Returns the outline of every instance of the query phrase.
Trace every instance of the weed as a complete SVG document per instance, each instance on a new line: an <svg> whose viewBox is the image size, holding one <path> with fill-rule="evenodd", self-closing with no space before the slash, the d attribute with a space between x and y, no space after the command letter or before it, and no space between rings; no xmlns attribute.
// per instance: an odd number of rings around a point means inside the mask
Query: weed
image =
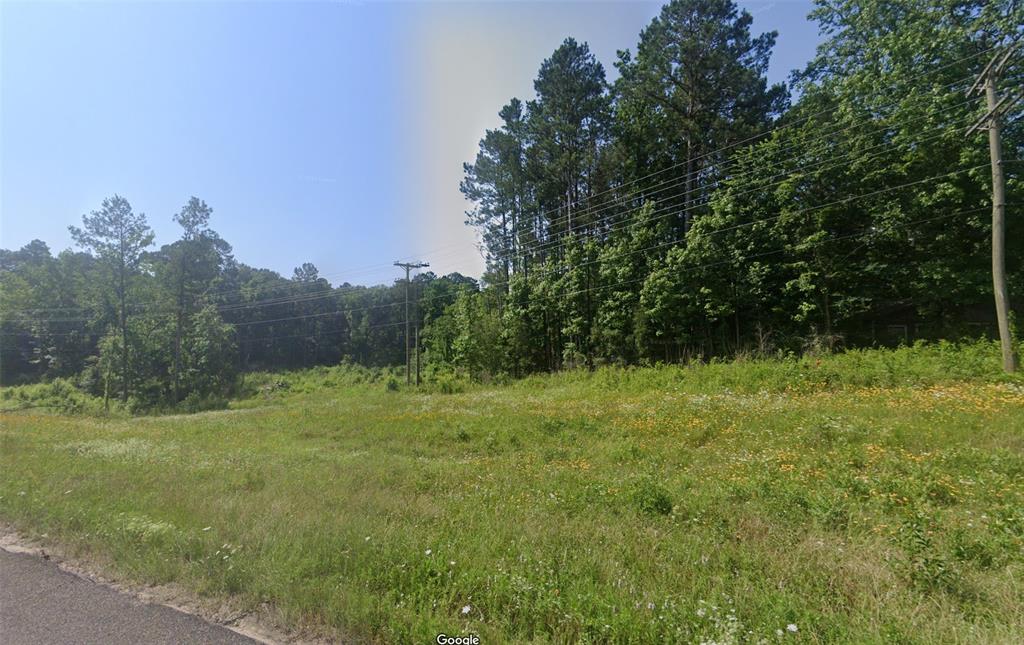
<svg viewBox="0 0 1024 645"><path fill-rule="evenodd" d="M673 504L669 492L662 486L650 480L644 480L637 484L633 494L634 501L638 509L643 513L651 515L667 515L672 512Z"/></svg>

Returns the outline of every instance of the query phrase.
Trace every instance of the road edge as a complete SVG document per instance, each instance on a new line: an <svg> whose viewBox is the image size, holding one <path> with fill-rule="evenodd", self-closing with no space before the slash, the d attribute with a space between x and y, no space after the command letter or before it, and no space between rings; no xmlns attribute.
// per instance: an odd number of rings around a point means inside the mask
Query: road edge
<svg viewBox="0 0 1024 645"><path fill-rule="evenodd" d="M324 645L338 641L293 632L281 627L275 619L275 614L270 604L265 603L254 611L242 610L225 599L202 599L176 584L144 585L126 579L113 577L96 563L70 556L66 548L44 534L36 538L30 538L9 523L0 520L0 550L37 557L52 563L64 572L132 597L142 603L163 606L198 618L210 624L222 627L266 645Z"/></svg>

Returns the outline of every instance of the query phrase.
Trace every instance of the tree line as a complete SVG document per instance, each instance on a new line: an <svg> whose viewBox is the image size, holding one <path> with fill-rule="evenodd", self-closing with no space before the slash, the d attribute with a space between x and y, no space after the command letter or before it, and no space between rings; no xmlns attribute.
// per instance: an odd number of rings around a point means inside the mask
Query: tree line
<svg viewBox="0 0 1024 645"><path fill-rule="evenodd" d="M752 17L729 0L672 0L642 32L635 50L619 51L614 82L586 45L569 38L539 67L532 100L511 99L499 112L502 125L483 134L475 161L465 164L462 191L472 205L466 221L477 229L488 259L487 289L452 307L447 324L474 319L464 330L467 353L460 364L468 370L526 372L575 365L683 360L755 352L800 351L878 342L893 321L915 328L919 336L947 337L986 330L992 308L989 246L990 181L986 141L963 133L984 107L963 93L993 55L1021 36L1024 10L1016 0L847 0L819 2L811 14L825 38L812 62L792 74L789 88L767 83L766 73L776 33L752 34ZM1010 204L1020 203L1020 159L1024 141L1019 106L1006 117L1004 142ZM1009 215L1011 293L1024 294L1020 259L1024 238L1020 216ZM1022 81L1019 51L1004 75L1003 90L1011 95Z"/></svg>
<svg viewBox="0 0 1024 645"><path fill-rule="evenodd" d="M530 99L512 98L499 112L501 126L485 132L460 184L488 266L482 279L428 273L415 277L415 325L422 330L425 373L456 372L481 377L606 364L637 364L878 343L888 322L913 321L921 335L944 337L977 332L991 306L988 152L982 139L963 135L983 106L963 93L993 54L1020 35L1024 14L1020 0L837 0L819 3L811 15L825 37L812 61L783 85L765 79L776 33L752 34L752 17L729 0L672 0L641 33L635 49L619 51L613 82L587 45L568 37L540 66ZM175 216L181 238L156 250L146 217L115 195L71 230L77 249L53 255L43 241L0 252L0 380L6 384L68 376L86 391L145 407L227 396L243 371L286 369L350 361L369 366L402 365L405 359L403 284L334 287L309 263L287 277L240 263L211 227L212 208L192 197ZM1009 203L1020 204L1024 128L1019 107L1006 116L1004 139ZM1007 237L1011 294L1024 294L1024 233L1018 209L1010 207ZM1024 77L1017 54L1006 69L1003 90L1014 90Z"/></svg>
<svg viewBox="0 0 1024 645"><path fill-rule="evenodd" d="M174 406L187 401L191 407L215 403L232 393L240 371L290 369L350 361L377 368L403 363L404 285L364 287L346 283L333 288L310 262L298 266L290 278L236 261L231 246L210 227L213 208L194 196L172 217L181 227L180 239L157 249L145 214L135 212L128 200L116 194L82 219L82 227L69 227L78 250L65 250L56 256L38 239L17 250L0 250L0 287L4 313L0 327L0 380L4 385L70 377L78 387L97 396L121 401L136 409ZM423 310L428 314L459 287L476 288L476 281L457 274L441 277L428 273L415 277L416 292L424 298Z"/></svg>

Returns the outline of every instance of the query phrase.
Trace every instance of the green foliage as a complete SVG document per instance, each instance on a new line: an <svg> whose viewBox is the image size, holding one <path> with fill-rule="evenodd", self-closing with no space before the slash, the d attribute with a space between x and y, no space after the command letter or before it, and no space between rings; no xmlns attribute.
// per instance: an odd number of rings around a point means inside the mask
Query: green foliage
<svg viewBox="0 0 1024 645"><path fill-rule="evenodd" d="M767 86L765 76L776 33L751 36L752 16L731 0L671 0L641 33L635 57L627 50L619 52L619 78L616 83L617 114L623 142L638 163L627 170L629 178L653 187L673 179L683 183L679 190L662 192L660 199L680 206L679 219L671 224L672 233L684 233L702 210L702 191L721 172L718 165L726 159L720 149L732 142L747 139L765 128L788 103L785 85Z"/></svg>
<svg viewBox="0 0 1024 645"><path fill-rule="evenodd" d="M56 378L72 378L84 392L105 400L120 399L128 391L127 407L138 412L182 411L223 407L226 398L236 393L238 373L306 368L316 365L362 364L372 369L351 378L374 380L378 371L404 360L404 304L405 285L332 288L311 263L298 267L292 280L234 262L229 245L208 227L212 208L193 197L174 218L183 226L182 238L153 252L142 253L125 267L125 324L121 326L119 291L110 287L110 262L90 254L66 252L54 259L45 244L36 241L16 252L0 251L0 296L3 300L0 382L6 385ZM477 281L457 274L439 277L429 273L417 276L410 287L424 302L420 315L427 361L422 370L425 374L450 362L453 336L444 334L445 309L462 289L476 290ZM486 360L475 368L474 377L500 369Z"/></svg>
<svg viewBox="0 0 1024 645"><path fill-rule="evenodd" d="M474 385L462 393L386 392L390 372L349 365L244 376L252 396L222 411L147 419L91 419L27 410L3 413L0 447L0 519L33 538L45 534L76 553L94 554L112 576L143 584L172 583L209 598L229 598L244 610L264 607L283 622L329 640L424 642L441 633L478 633L485 642L731 642L791 640L836 643L912 641L1014 642L1024 626L1018 595L1024 533L1024 461L1018 448L1024 420L1024 383L999 376L992 343L938 344L803 357L646 368L610 367L533 376L502 386ZM0 391L8 404L16 387Z"/></svg>
<svg viewBox="0 0 1024 645"><path fill-rule="evenodd" d="M104 414L111 411L118 412L119 405L105 406L102 398L92 396L76 387L69 379L58 378L48 382L20 386L0 388L0 412L7 412L19 410L33 410L50 411L65 414Z"/></svg>
<svg viewBox="0 0 1024 645"><path fill-rule="evenodd" d="M669 515L673 509L672 499L668 491L662 486L650 480L643 480L637 484L633 492L633 499L638 509L643 513L651 515Z"/></svg>
<svg viewBox="0 0 1024 645"><path fill-rule="evenodd" d="M591 68L583 61L571 75L558 66L584 50L569 40L543 65L537 81L538 100L527 104L526 129L507 126L481 140L481 155L466 177L491 177L465 196L502 217L475 221L501 283L506 346L488 344L513 374L605 363L670 362L792 351L820 354L847 347L895 344L888 327L903 329L903 339L958 339L992 332L988 259L988 171L984 145L962 136L964 126L976 117L975 103L963 101L962 87L1019 29L1024 13L1018 2L821 2L812 14L825 31L826 39L807 68L794 75L800 99L788 108L783 86L769 87L764 76L776 34L751 34L752 17L729 0L673 0L642 33L635 54L622 50L611 99L612 127L586 172L542 155L569 135L540 127L540 107L579 93ZM1024 121L1008 118L1004 133L1005 154L1015 158L1024 152ZM579 204L561 182L583 179L598 190ZM1008 253L1011 284L1021 283L1023 246ZM1019 167L1004 163L1011 195L1020 191ZM522 150L534 166L522 167ZM1010 232L1011 245L1024 241ZM1000 91L1012 92L1012 79Z"/></svg>
<svg viewBox="0 0 1024 645"><path fill-rule="evenodd" d="M397 369L368 368L348 361L339 365L330 367L320 366L308 369L277 373L265 372L249 372L240 377L236 397L245 400L264 400L292 396L326 392L340 388L378 385L385 384L391 380L398 380L399 374Z"/></svg>
<svg viewBox="0 0 1024 645"><path fill-rule="evenodd" d="M182 361L184 375L190 384L190 395L202 396L215 395L224 395L230 390L235 378L235 357L234 328L224 323L217 309L212 306L206 306L192 317L192 327L188 334Z"/></svg>
<svg viewBox="0 0 1024 645"><path fill-rule="evenodd" d="M473 291L463 290L449 310L455 332L451 345L451 365L463 374L479 378L486 378L502 370L501 353L494 351L500 342L500 321L496 308L492 306L488 298Z"/></svg>
<svg viewBox="0 0 1024 645"><path fill-rule="evenodd" d="M963 380L1005 380L1011 383L1021 383L1021 376L1007 376L1000 369L998 342L978 341L971 343L920 343L895 349L855 349L818 357L790 355L779 358L753 359L730 362L713 361L707 364L663 365L653 369L608 366L592 371L577 371L531 377L523 381L523 388L554 389L575 383L586 382L613 392L678 391L713 394L722 391L742 393L837 390L878 387L924 387Z"/></svg>
<svg viewBox="0 0 1024 645"><path fill-rule="evenodd" d="M129 312L127 299L138 275L145 249L152 244L154 236L143 213L136 214L127 200L116 195L103 201L101 209L83 217L83 228L69 227L70 232L77 245L94 253L105 268L106 287L112 293L117 309L117 321L121 336L119 351L120 394L122 403L127 403L131 387L132 372L131 347L128 338Z"/></svg>
<svg viewBox="0 0 1024 645"><path fill-rule="evenodd" d="M469 384L467 379L450 372L437 372L427 381L427 391L443 394L456 394L466 391Z"/></svg>

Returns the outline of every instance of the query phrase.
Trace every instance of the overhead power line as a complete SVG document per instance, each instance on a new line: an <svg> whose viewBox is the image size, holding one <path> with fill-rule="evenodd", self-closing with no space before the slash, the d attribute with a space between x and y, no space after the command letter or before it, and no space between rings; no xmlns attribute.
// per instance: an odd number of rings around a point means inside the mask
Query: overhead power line
<svg viewBox="0 0 1024 645"><path fill-rule="evenodd" d="M823 110L816 113L770 128L739 141L733 142L699 156L695 160L701 160L754 141L768 135L830 113L833 110ZM678 168L687 162L681 162L577 200L569 206L577 206L584 201L589 201L608 193L618 191L625 187ZM948 68L970 60L996 49L995 47L989 47L945 64L922 72L909 78L907 82L912 82ZM638 189L616 200L620 201L652 189L683 180L675 178L644 189ZM230 294L239 294L247 289L243 287L238 289L214 290L202 294L208 297L215 297ZM297 283L283 283L264 287L274 290L279 289L301 289L304 285ZM59 310L63 311L82 310L87 308L34 308L26 311L38 312ZM222 305L224 312L233 307L242 308L251 307L254 303L237 303L230 305ZM352 275L360 269L323 274L319 277L325 278L332 275ZM854 126L847 126L820 136L815 139L823 139L849 129ZM942 87L949 88L972 78L964 77ZM881 106L875 109L883 109L901 104L902 100ZM366 270L382 268L387 264L365 265ZM540 212L539 217L555 212L558 208ZM576 217L585 217L593 211L587 210L582 213L577 212ZM136 303L136 307L145 305L148 303ZM615 205L604 204L604 209ZM353 285L353 289L366 288ZM705 189L700 187L691 192ZM557 223L557 218L552 223ZM801 143L809 143L815 140Z"/></svg>
<svg viewBox="0 0 1024 645"><path fill-rule="evenodd" d="M284 305L335 297L349 291L358 291L369 287L350 285L310 291L305 290L310 285L303 283L287 283L279 285L270 285L270 290L284 287L304 290L295 295L238 303L229 303L217 306L218 311L223 313L266 306ZM805 170L864 153L890 144L884 142L861 150L853 150L837 157L833 157L777 174L777 177L787 176L793 172ZM535 255L551 252L563 247L567 242L559 237L538 244L530 252ZM603 221L608 221L613 217L635 212L635 208L613 213L595 222L583 223L563 234L584 230ZM674 208L670 206L658 211L666 217L703 208L703 204L696 204L683 209ZM921 116L911 122L921 119L932 119L939 115L971 102L964 101L952 106L948 106L934 113ZM238 293L249 290L250 286L233 290L211 291L200 294L205 297L211 297L217 294ZM147 302L130 304L136 315L150 313L160 316L159 312L146 312ZM91 317L39 319L51 322L70 322L78 320L86 321L94 319ZM675 200L694 191L677 191L664 196L664 201ZM808 144L851 129L855 124L840 129L834 132L802 143ZM916 145L941 137L945 126L941 124L932 129L941 131L934 137L914 142ZM671 184L657 190L645 192L644 197L648 197L673 187ZM9 310L9 313L34 312L42 311L42 309ZM514 256L499 253L494 255L494 259L508 259ZM729 176L729 181L736 181L751 173ZM602 233L608 235L624 227L628 222L617 229L613 226ZM792 150L795 146L785 146L780 151ZM604 205L602 210L606 210L615 205ZM622 199L628 199L636 195L624 195ZM679 180L675 182L677 186L683 182ZM514 257L521 258L526 254L521 254ZM873 158L878 155L872 155L866 158Z"/></svg>
<svg viewBox="0 0 1024 645"><path fill-rule="evenodd" d="M568 203L540 212L536 217L543 218L564 208L572 208L587 200L590 200L634 183L640 182L667 172L677 170L690 163L700 161L734 148L755 142L775 132L794 127L802 123L833 113L834 109L825 109L814 113L770 128L689 159L671 165L667 167L629 181L617 186L609 188ZM994 50L996 47L989 47L943 65L926 70L917 75L912 76L905 82L910 83L934 73L971 60ZM970 75L943 86L944 89L971 79ZM902 104L902 100L874 108L877 110L886 107L891 107Z"/></svg>

